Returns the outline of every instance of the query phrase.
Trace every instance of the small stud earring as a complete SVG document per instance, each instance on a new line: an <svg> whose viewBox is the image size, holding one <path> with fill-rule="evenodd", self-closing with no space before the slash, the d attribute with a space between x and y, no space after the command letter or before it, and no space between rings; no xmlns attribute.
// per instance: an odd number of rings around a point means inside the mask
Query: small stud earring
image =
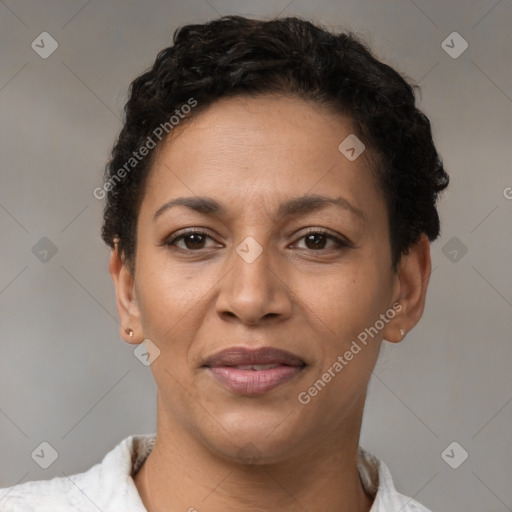
<svg viewBox="0 0 512 512"><path fill-rule="evenodd" d="M129 328L124 331L128 334L128 335L131 339L132 338L134 333L132 329Z"/></svg>
<svg viewBox="0 0 512 512"><path fill-rule="evenodd" d="M404 329L400 328L400 333L403 338L405 334L405 333Z"/></svg>

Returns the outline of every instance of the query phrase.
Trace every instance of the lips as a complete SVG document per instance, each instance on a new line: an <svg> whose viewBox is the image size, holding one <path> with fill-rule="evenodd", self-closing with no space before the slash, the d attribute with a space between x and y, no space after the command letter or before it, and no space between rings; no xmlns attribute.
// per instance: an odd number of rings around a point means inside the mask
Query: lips
<svg viewBox="0 0 512 512"><path fill-rule="evenodd" d="M289 381L299 374L306 365L301 358L289 352L271 347L264 347L257 349L249 349L242 347L233 347L217 353L207 359L204 366L217 381L235 393L245 395L259 395L267 392Z"/></svg>
<svg viewBox="0 0 512 512"><path fill-rule="evenodd" d="M290 352L271 347L264 347L256 349L249 349L242 347L232 347L217 353L207 359L205 365L209 367L216 367L256 365L267 365L271 364L284 365L297 367L305 365L303 360Z"/></svg>

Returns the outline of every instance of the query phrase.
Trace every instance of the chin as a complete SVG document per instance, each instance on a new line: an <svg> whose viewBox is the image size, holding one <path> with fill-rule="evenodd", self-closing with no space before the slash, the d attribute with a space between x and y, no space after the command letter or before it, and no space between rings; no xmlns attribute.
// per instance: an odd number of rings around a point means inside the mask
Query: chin
<svg viewBox="0 0 512 512"><path fill-rule="evenodd" d="M287 454L290 454L292 448L281 443L271 442L263 436L259 439L253 438L249 435L241 439L237 438L239 445L235 447L230 443L227 447L223 444L217 444L209 445L215 455L228 461L250 466L260 466L274 464L287 459Z"/></svg>
<svg viewBox="0 0 512 512"><path fill-rule="evenodd" d="M230 415L229 421L218 419L223 428L219 436L205 436L205 440L212 452L216 455L232 462L237 462L247 465L261 465L277 463L291 457L299 448L301 437L308 437L305 433L294 430L290 423L286 424L287 414L275 415L266 414L263 419L260 412L254 416Z"/></svg>

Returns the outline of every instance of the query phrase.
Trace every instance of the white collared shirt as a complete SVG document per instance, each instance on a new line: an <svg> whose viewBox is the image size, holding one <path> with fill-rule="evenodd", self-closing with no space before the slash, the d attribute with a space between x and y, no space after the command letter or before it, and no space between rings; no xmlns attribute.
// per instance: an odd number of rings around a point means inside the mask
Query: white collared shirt
<svg viewBox="0 0 512 512"><path fill-rule="evenodd" d="M82 473L45 480L28 482L0 490L0 511L6 512L147 512L139 495L132 476L137 472L153 448L156 438L155 434L129 436L122 441L97 464ZM388 468L382 460L359 447L358 462L358 469L361 481L366 492L375 499L370 512L431 512L414 500L401 494L396 491ZM201 507L197 504L196 509L200 511ZM195 504L191 504L192 511Z"/></svg>

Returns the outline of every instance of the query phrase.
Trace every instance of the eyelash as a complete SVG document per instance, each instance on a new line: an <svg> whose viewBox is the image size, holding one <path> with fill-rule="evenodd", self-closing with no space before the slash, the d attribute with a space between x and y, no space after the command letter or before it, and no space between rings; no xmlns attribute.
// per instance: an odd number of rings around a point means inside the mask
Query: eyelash
<svg viewBox="0 0 512 512"><path fill-rule="evenodd" d="M310 229L298 239L301 240L312 234L321 235L335 243L338 250L352 247L350 243L337 237L322 229ZM182 233L165 241L162 245L170 247L177 247L175 242L182 240L191 235L199 235L213 239L208 232L200 230L194 229ZM178 247L178 249L188 253L199 252L205 248L195 249L190 249ZM310 251L317 253L321 253L323 251L327 251L330 249L308 249L304 249Z"/></svg>

